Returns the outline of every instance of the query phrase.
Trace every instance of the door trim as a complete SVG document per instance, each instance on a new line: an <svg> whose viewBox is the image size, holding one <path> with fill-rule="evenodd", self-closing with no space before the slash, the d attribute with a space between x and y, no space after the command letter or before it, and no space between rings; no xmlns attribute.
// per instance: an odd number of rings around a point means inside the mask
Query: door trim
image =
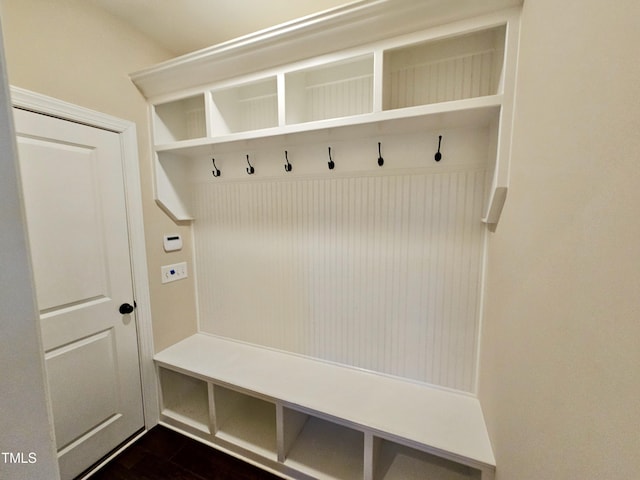
<svg viewBox="0 0 640 480"><path fill-rule="evenodd" d="M138 157L136 123L82 107L11 85L11 103L15 107L118 133L120 138L122 155L126 205L134 296L137 304L136 315L141 376L144 419L146 430L159 423L159 408L157 380L153 363L154 348L153 344L152 321L142 206L142 198Z"/></svg>

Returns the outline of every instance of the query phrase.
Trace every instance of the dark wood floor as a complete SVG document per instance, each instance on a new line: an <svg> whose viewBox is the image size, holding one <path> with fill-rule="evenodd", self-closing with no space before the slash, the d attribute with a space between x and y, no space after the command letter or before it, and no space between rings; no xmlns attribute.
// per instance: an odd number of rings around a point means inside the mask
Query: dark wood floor
<svg viewBox="0 0 640 480"><path fill-rule="evenodd" d="M166 428L157 425L91 477L92 480L157 480L161 479L184 480L274 480L279 478L260 469Z"/></svg>

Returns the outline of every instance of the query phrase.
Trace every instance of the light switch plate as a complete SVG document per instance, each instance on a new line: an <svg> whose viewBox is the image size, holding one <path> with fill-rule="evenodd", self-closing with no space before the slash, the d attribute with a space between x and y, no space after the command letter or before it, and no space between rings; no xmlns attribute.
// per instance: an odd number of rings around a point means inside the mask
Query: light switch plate
<svg viewBox="0 0 640 480"><path fill-rule="evenodd" d="M180 263L163 266L161 267L162 283L167 283L182 279L187 278L188 274L186 261Z"/></svg>

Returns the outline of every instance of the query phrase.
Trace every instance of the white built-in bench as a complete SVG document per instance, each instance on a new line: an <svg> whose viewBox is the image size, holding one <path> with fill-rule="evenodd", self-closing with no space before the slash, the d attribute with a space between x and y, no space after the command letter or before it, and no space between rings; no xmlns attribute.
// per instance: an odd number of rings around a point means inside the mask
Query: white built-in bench
<svg viewBox="0 0 640 480"><path fill-rule="evenodd" d="M442 480L475 479L493 479L495 462L479 402L475 397L381 375L232 341L204 334L196 334L158 353L155 357L161 385L162 423L250 461L287 478L303 479L316 478L383 480L437 479Z"/></svg>

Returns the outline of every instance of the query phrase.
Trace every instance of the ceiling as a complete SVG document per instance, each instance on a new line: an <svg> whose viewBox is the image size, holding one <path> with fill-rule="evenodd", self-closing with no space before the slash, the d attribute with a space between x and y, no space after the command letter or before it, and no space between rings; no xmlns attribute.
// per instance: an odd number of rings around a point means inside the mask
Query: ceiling
<svg viewBox="0 0 640 480"><path fill-rule="evenodd" d="M91 3L120 18L177 56L204 48L292 20L349 3L350 0L166 0L87 0Z"/></svg>

